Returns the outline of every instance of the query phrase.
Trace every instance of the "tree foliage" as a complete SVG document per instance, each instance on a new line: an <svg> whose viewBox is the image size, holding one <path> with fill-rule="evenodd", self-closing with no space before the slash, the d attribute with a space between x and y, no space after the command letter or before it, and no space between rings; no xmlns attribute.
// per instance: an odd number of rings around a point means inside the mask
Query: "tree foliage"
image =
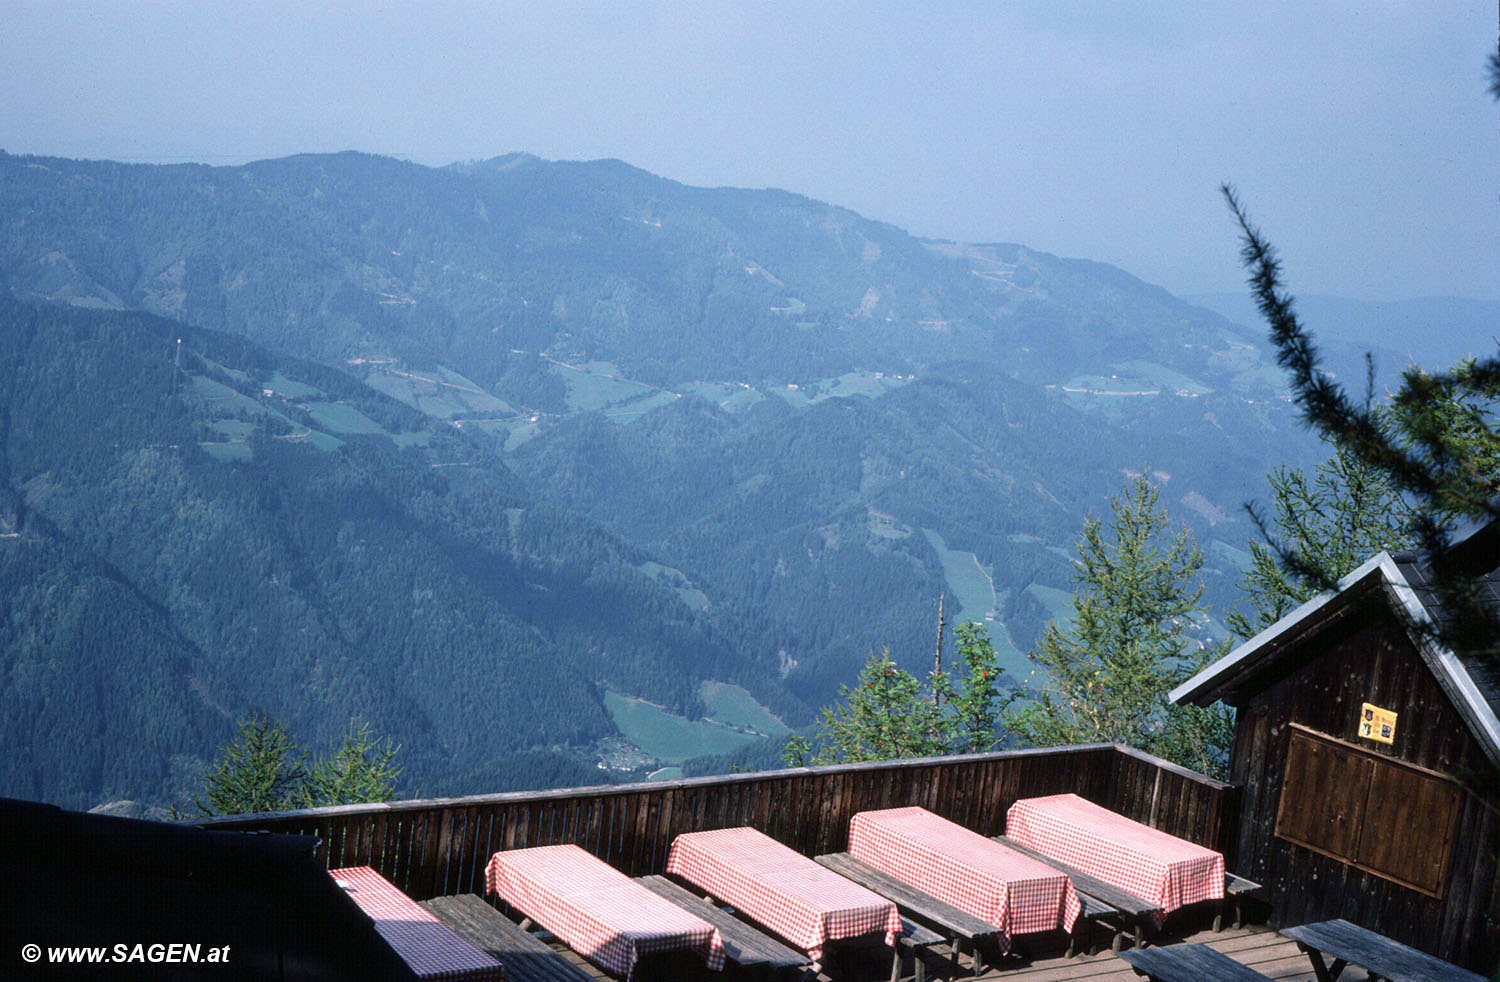
<svg viewBox="0 0 1500 982"><path fill-rule="evenodd" d="M1001 697L998 690L999 664L986 628L980 623L970 621L955 628L954 636L963 670L957 686L948 693L947 703L950 708L949 734L955 750L962 753L977 753L993 749L997 741L997 728L1001 715L1013 696Z"/></svg>
<svg viewBox="0 0 1500 982"><path fill-rule="evenodd" d="M1264 535L1300 556L1299 566L1290 568L1281 562L1276 549L1259 540L1250 542L1251 564L1243 583L1250 612L1231 611L1225 619L1232 633L1243 639L1250 638L1380 551L1415 546L1415 511L1388 475L1348 449L1335 444L1331 455L1308 475L1299 468L1279 468L1268 475L1272 496L1272 531L1265 528L1265 518L1256 513Z"/></svg>
<svg viewBox="0 0 1500 982"><path fill-rule="evenodd" d="M242 721L234 738L222 748L217 759L205 776L205 790L202 796L194 794L194 804L201 815L271 812L297 807L301 803L303 786L307 777L305 752L299 754L292 738L281 723L257 714L249 720Z"/></svg>
<svg viewBox="0 0 1500 982"><path fill-rule="evenodd" d="M395 798L397 781L401 772L393 761L400 748L393 745L389 737L378 739L372 735L368 724L351 722L342 742L329 757L312 765L308 771L302 791L303 802L307 808L327 804L346 804L385 801Z"/></svg>
<svg viewBox="0 0 1500 982"><path fill-rule="evenodd" d="M955 628L960 668L956 686L948 673L935 670L923 681L895 664L888 648L868 661L854 686L841 686L838 702L822 710L813 742L796 735L783 748L783 759L792 765L823 764L979 752L992 749L997 741L997 723L1013 696L1001 692L997 659L985 627L975 621Z"/></svg>
<svg viewBox="0 0 1500 982"><path fill-rule="evenodd" d="M1190 750L1189 764L1211 772L1221 769L1215 761L1227 755L1227 711L1216 707L1212 715L1188 714L1166 702L1168 689L1200 666L1209 654L1188 633L1204 615L1199 603L1203 588L1197 580L1203 558L1186 526L1168 536L1168 516L1149 477L1143 472L1110 500L1111 516L1107 524L1091 514L1086 520L1078 546L1072 621L1050 623L1031 657L1044 675L1035 699L1011 715L1013 728L1024 742L1044 746L1116 741L1176 759ZM1219 741L1199 748L1203 740Z"/></svg>
<svg viewBox="0 0 1500 982"><path fill-rule="evenodd" d="M935 675L928 685L898 666L886 649L868 661L853 687L841 685L838 704L823 708L817 729L817 750L810 762L817 764L923 757L944 753L947 748L938 738L940 713L933 693L945 691L946 681Z"/></svg>
<svg viewBox="0 0 1500 982"><path fill-rule="evenodd" d="M1226 185L1222 191L1242 233L1242 258L1258 308L1268 325L1279 363L1288 373L1294 399L1307 425L1387 481L1412 507L1411 532L1447 616L1431 628L1446 646L1500 661L1500 612L1483 602L1473 571L1455 560L1452 548L1457 530L1465 525L1500 520L1500 433L1495 412L1500 403L1500 356L1465 360L1446 372L1429 373L1416 366L1406 371L1391 398L1389 427L1379 409L1358 403L1322 368L1315 340L1296 315L1293 298L1283 287L1280 261L1274 248L1249 219L1233 189ZM1330 590L1337 584L1296 541L1271 544L1281 566L1291 575Z"/></svg>
<svg viewBox="0 0 1500 982"><path fill-rule="evenodd" d="M299 750L284 724L258 714L239 724L235 737L226 743L205 776L205 791L192 797L199 815L258 813L319 806L390 800L394 797L401 770L393 761L400 748L392 745L389 738L377 739L366 724L352 721L340 744L331 748L328 756L308 766L306 751Z"/></svg>

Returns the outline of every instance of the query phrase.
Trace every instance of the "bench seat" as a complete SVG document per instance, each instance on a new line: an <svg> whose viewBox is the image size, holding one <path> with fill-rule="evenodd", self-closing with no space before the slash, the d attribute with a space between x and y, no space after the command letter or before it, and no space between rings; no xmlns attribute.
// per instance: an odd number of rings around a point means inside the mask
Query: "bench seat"
<svg viewBox="0 0 1500 982"><path fill-rule="evenodd" d="M731 913L694 894L663 876L649 875L635 878L647 889L687 910L718 928L724 943L726 958L757 977L778 978L788 974L798 975L810 968L812 963L806 954L784 944Z"/></svg>
<svg viewBox="0 0 1500 982"><path fill-rule="evenodd" d="M920 925L934 930L953 945L955 967L959 967L959 953L964 941L969 947L975 976L983 973L983 958L979 944L1001 933L998 927L881 871L845 853L831 853L815 857L816 861L895 903L903 916L903 924L908 916Z"/></svg>
<svg viewBox="0 0 1500 982"><path fill-rule="evenodd" d="M505 970L507 982L595 982L588 973L501 913L479 896L469 894L457 896L441 896L418 903L462 936L500 961Z"/></svg>
<svg viewBox="0 0 1500 982"><path fill-rule="evenodd" d="M1111 884L1063 862L1032 849L1009 837L1002 835L993 837L997 841L1068 875L1080 900L1092 913L1087 916L1089 921L1099 921L1109 924L1114 930L1111 947L1117 953L1121 947L1123 934L1127 931L1133 932L1136 947L1143 945L1146 926L1163 913L1162 906Z"/></svg>

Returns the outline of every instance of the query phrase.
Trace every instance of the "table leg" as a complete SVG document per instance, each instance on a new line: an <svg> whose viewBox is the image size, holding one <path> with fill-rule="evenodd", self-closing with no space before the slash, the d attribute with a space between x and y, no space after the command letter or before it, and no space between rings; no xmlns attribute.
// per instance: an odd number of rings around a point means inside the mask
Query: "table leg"
<svg viewBox="0 0 1500 982"><path fill-rule="evenodd" d="M1346 964L1343 959L1336 959L1331 973L1325 962L1321 951L1311 947L1298 940L1298 947L1303 953L1307 954L1318 982L1334 982L1341 973Z"/></svg>

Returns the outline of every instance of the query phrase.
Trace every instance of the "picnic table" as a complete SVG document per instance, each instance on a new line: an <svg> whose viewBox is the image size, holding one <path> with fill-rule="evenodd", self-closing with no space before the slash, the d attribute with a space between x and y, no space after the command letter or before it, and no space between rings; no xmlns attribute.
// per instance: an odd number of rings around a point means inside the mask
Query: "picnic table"
<svg viewBox="0 0 1500 982"><path fill-rule="evenodd" d="M1007 813L1006 836L1047 857L1053 858L1160 907L1160 913L1152 917L1157 928L1168 913L1180 907L1206 900L1223 900L1226 880L1222 854L1132 820L1070 793L1015 801Z"/></svg>
<svg viewBox="0 0 1500 982"><path fill-rule="evenodd" d="M753 828L732 828L678 835L673 841L665 868L808 952L814 963L821 961L823 947L829 942L883 931L885 945L894 947L903 927L895 903L841 876Z"/></svg>
<svg viewBox="0 0 1500 982"><path fill-rule="evenodd" d="M376 930L419 978L429 980L455 980L459 982L504 982L506 975L500 962L455 932L397 888L370 866L330 869L330 875L372 920Z"/></svg>
<svg viewBox="0 0 1500 982"><path fill-rule="evenodd" d="M688 949L699 953L710 970L721 971L726 954L720 932L705 920L656 895L580 847L569 844L495 852L486 868L486 892L495 894L605 971L630 979L637 962L650 953Z"/></svg>
<svg viewBox="0 0 1500 982"><path fill-rule="evenodd" d="M1079 900L1066 874L918 806L859 812L851 818L849 855L997 927L1001 953L1009 952L1012 936L1059 929L1070 933L1081 909Z"/></svg>
<svg viewBox="0 0 1500 982"><path fill-rule="evenodd" d="M1372 976L1406 982L1485 982L1484 977L1342 919L1337 919L1281 929L1279 933L1296 941L1300 949L1309 956L1318 982L1335 982L1348 964L1360 965ZM1335 958L1331 967L1325 961L1325 954Z"/></svg>

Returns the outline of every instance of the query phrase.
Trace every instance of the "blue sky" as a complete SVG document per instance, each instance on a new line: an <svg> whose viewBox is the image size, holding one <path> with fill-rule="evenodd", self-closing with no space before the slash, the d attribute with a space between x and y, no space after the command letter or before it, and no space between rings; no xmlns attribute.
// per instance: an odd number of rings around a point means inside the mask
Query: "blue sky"
<svg viewBox="0 0 1500 982"><path fill-rule="evenodd" d="M0 148L8 152L152 162L234 163L301 152L359 149L436 165L524 150L552 160L615 157L689 185L787 188L935 238L1016 242L1058 254L1110 262L1178 294L1241 290L1236 235L1217 189L1228 179L1282 254L1293 290L1379 300L1442 295L1500 300L1500 114L1487 91L1484 64L1498 33L1494 0L1183 2L740 2L462 2L143 0L0 0Z"/></svg>

